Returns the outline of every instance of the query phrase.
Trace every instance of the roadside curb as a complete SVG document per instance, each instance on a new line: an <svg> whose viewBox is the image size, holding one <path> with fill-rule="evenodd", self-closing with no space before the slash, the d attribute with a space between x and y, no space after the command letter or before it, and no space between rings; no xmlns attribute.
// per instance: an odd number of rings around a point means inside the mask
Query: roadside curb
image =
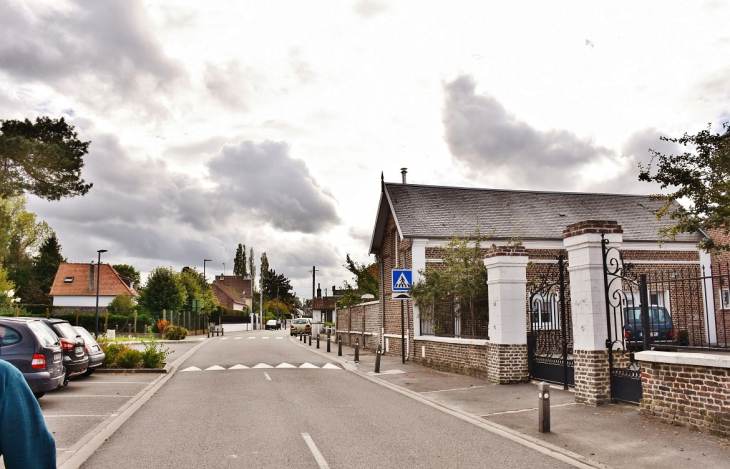
<svg viewBox="0 0 730 469"><path fill-rule="evenodd" d="M58 458L56 466L60 469L77 469L109 438L151 398L175 373L179 367L183 363L201 347L209 341L201 341L197 346L193 347L169 365L169 371L156 378L143 389L90 431L85 434L79 441L67 450L65 454Z"/></svg>
<svg viewBox="0 0 730 469"><path fill-rule="evenodd" d="M405 396L411 398L438 410L442 411L481 428L570 465L575 467L584 468L611 469L611 466L602 463L536 438L516 431L474 415L456 407L433 401L428 397L391 383L369 373L358 370L354 362L347 360L343 357L334 356L299 342L299 346L319 355L340 363L344 369L372 382L388 388ZM300 341L290 338L291 341L296 343Z"/></svg>

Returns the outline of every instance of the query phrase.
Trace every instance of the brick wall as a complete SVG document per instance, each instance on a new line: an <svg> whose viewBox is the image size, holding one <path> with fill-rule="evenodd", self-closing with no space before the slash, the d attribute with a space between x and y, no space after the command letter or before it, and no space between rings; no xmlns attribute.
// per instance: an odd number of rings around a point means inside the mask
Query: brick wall
<svg viewBox="0 0 730 469"><path fill-rule="evenodd" d="M414 362L422 364L438 370L456 373L488 379L487 363L488 347L479 345L445 343L420 340L415 340ZM396 340L398 347L396 351L400 355L400 339ZM391 353L393 351L394 339L390 338ZM425 358L423 351L425 346Z"/></svg>
<svg viewBox="0 0 730 469"><path fill-rule="evenodd" d="M586 350L574 350L575 402L593 405L602 405L610 402L610 380L609 359L607 350L598 350L594 351Z"/></svg>
<svg viewBox="0 0 730 469"><path fill-rule="evenodd" d="M336 329L342 340L344 345L354 346L357 340L362 348L376 349L379 342L379 332L381 319L380 314L380 302L376 301L337 310L337 318Z"/></svg>
<svg viewBox="0 0 730 469"><path fill-rule="evenodd" d="M706 431L724 437L730 437L730 371L726 368L719 368L690 365L680 365L661 363L645 363L642 367L642 378L643 398L640 404L640 411L643 415L655 417L665 423L688 427L693 430Z"/></svg>

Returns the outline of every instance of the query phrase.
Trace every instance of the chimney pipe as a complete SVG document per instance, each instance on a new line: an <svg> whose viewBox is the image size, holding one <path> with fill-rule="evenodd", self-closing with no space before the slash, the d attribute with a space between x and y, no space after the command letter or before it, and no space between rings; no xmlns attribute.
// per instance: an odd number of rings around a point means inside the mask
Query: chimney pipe
<svg viewBox="0 0 730 469"><path fill-rule="evenodd" d="M89 292L94 292L94 275L95 271L93 262L90 263L89 280Z"/></svg>
<svg viewBox="0 0 730 469"><path fill-rule="evenodd" d="M321 290L319 282L317 285L318 286L317 291L317 298L321 298Z"/></svg>
<svg viewBox="0 0 730 469"><path fill-rule="evenodd" d="M401 168L402 179L402 183L404 184L408 183L406 181L407 168Z"/></svg>

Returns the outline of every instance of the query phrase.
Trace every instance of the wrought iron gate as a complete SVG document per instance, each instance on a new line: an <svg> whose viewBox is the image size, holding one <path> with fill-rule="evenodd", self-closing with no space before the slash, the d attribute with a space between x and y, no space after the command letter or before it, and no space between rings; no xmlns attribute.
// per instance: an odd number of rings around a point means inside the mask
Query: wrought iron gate
<svg viewBox="0 0 730 469"><path fill-rule="evenodd" d="M550 265L546 272L539 276L535 284L530 287L529 298L529 315L530 331L528 339L529 370L531 378L562 384L566 390L570 386L574 386L574 377L572 329L571 315L567 310L570 302L565 300L568 295L566 291L565 269L566 263L562 253L558 258L558 263Z"/></svg>
<svg viewBox="0 0 730 469"><path fill-rule="evenodd" d="M632 265L624 262L622 253L616 247L609 247L609 240L602 234L602 247L607 321L607 336L606 345L609 357L611 400L638 404L642 397L641 376L640 364L635 358L634 353L649 348L650 335L641 332L651 330L648 313L649 303L647 292L646 275L637 276L632 273Z"/></svg>

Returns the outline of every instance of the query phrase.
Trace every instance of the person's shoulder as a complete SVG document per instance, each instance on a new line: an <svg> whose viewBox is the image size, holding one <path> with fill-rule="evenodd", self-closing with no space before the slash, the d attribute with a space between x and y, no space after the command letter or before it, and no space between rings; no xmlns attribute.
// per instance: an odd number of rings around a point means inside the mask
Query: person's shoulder
<svg viewBox="0 0 730 469"><path fill-rule="evenodd" d="M0 377L4 378L8 376L15 375L22 375L18 369L13 365L4 360L0 359Z"/></svg>

